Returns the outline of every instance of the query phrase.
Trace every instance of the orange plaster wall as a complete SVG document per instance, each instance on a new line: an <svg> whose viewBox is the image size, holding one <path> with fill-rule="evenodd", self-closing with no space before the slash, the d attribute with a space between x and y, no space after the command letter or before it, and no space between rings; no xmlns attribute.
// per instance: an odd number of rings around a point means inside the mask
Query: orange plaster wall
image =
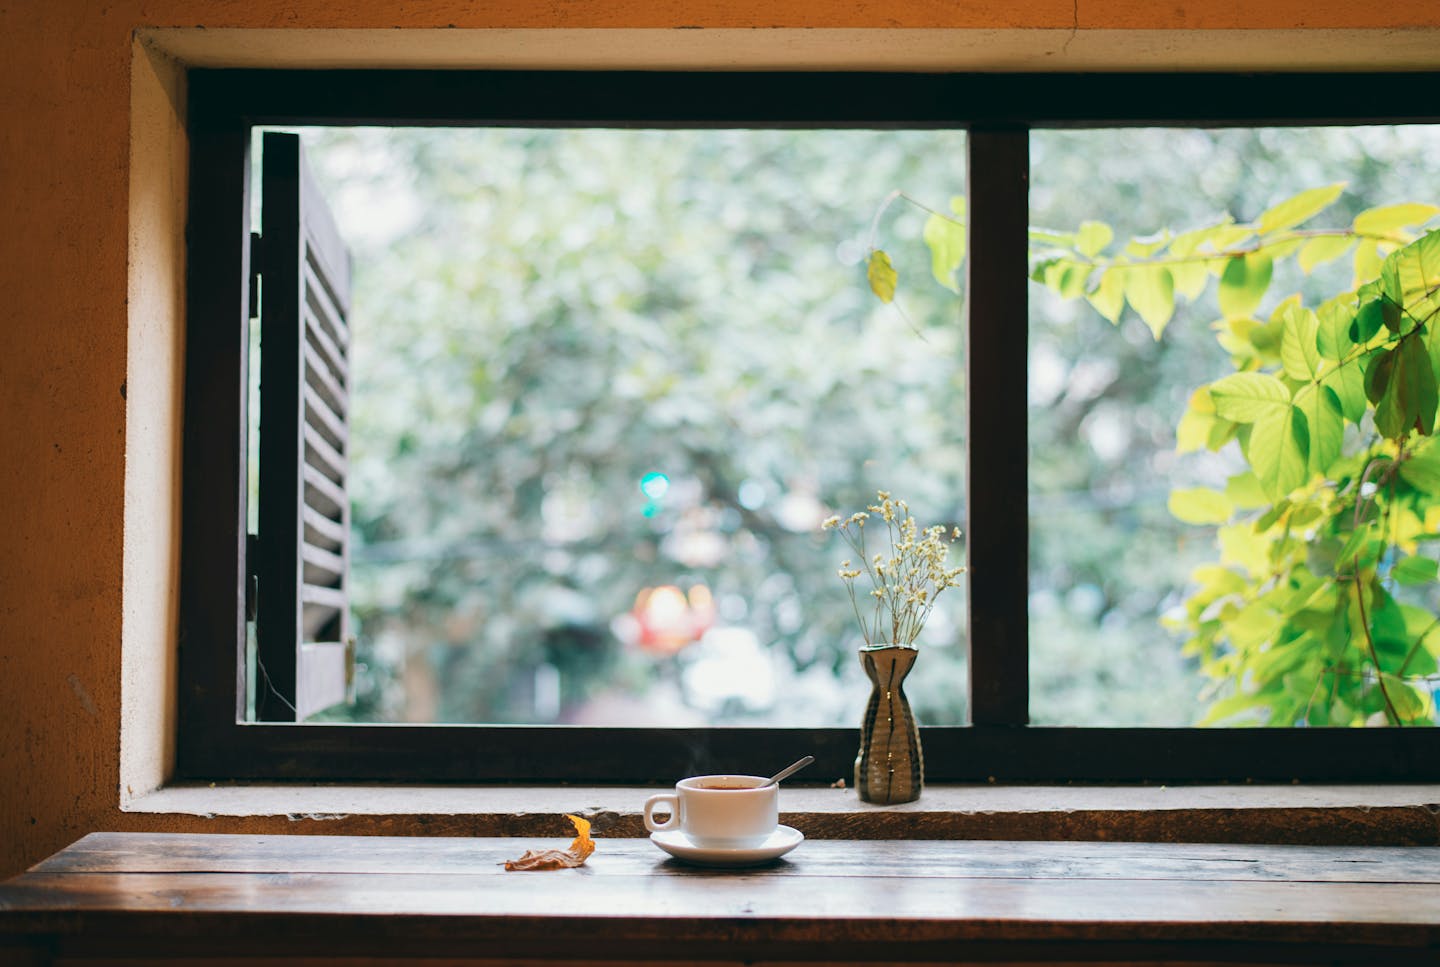
<svg viewBox="0 0 1440 967"><path fill-rule="evenodd" d="M131 37L139 27L342 28L766 28L770 27L1209 30L1440 27L1440 9L1430 0L1362 4L1346 0L1000 0L664 0L421 0L401 5L384 0L269 0L186 2L174 0L11 0L0 3L0 91L5 107L0 133L0 274L5 338L0 349L0 504L8 512L0 531L0 875L9 875L90 830L105 828L257 829L254 820L217 825L201 819L120 813L121 638L127 599L139 585L166 587L166 574L133 575L126 589L124 531L127 445L132 460L167 460L163 433L140 438L139 426L127 426L127 383L166 378L164 353L127 355L131 334L145 331L145 319L131 319L126 296L147 289L147 260L126 251L131 214L129 161ZM172 643L149 643L163 659Z"/></svg>

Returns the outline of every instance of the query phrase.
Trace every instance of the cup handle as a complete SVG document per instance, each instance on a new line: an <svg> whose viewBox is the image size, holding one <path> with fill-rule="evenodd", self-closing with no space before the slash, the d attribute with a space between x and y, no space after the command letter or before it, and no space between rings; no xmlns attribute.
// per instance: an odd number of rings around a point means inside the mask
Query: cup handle
<svg viewBox="0 0 1440 967"><path fill-rule="evenodd" d="M680 817L678 795L671 793L663 793L649 797L643 807L643 820L648 831L655 832L678 828L680 824ZM663 823L657 823L653 818L653 813L657 806L668 806L669 818Z"/></svg>

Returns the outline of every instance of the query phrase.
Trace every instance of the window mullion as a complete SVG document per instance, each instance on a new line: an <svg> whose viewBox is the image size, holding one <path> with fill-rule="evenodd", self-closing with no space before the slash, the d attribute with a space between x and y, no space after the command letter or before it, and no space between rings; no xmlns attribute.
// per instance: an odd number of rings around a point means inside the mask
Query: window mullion
<svg viewBox="0 0 1440 967"><path fill-rule="evenodd" d="M1028 570L1027 387L1028 129L1021 127L970 129L968 139L967 351L967 535L969 623L968 651L970 723L979 726L1019 726L1028 722Z"/></svg>
<svg viewBox="0 0 1440 967"><path fill-rule="evenodd" d="M191 192L187 231L188 286L183 464L182 531L178 644L182 686L178 698L177 771L186 774L213 766L211 757L245 713L246 492L245 475L247 374L249 249L248 186L250 173L248 128L230 119L199 118L190 125Z"/></svg>

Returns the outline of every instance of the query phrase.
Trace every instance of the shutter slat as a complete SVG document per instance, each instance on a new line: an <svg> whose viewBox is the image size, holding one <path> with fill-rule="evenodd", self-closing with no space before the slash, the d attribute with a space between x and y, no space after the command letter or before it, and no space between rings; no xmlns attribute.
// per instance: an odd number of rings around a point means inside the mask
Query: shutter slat
<svg viewBox="0 0 1440 967"><path fill-rule="evenodd" d="M331 408L329 403L307 383L303 390L303 399L307 421L319 431L330 444L340 451L344 451L348 445L348 432L344 422Z"/></svg>
<svg viewBox="0 0 1440 967"><path fill-rule="evenodd" d="M337 611L347 606L347 598L344 591L335 588L306 584L303 587L302 599L305 605L317 605L324 609Z"/></svg>
<svg viewBox="0 0 1440 967"><path fill-rule="evenodd" d="M343 315L335 304L327 287L322 284L313 263L308 260L305 266L306 293L309 306L332 339L344 350L348 353L351 335Z"/></svg>
<svg viewBox="0 0 1440 967"><path fill-rule="evenodd" d="M326 516L312 507L304 506L302 514L305 544L336 551L344 547L347 535L343 524Z"/></svg>
<svg viewBox="0 0 1440 967"><path fill-rule="evenodd" d="M303 430L303 437L305 445L305 459L307 464L318 469L339 486L344 486L348 464L346 458L331 446L316 427L307 422Z"/></svg>
<svg viewBox="0 0 1440 967"><path fill-rule="evenodd" d="M348 393L332 374L323 359L315 349L307 342L302 351L305 368L305 382L316 390L330 405L337 414L349 412L349 402Z"/></svg>
<svg viewBox="0 0 1440 967"><path fill-rule="evenodd" d="M338 554L307 542L302 547L302 560L304 567L304 582L309 584L334 587L345 574L345 559Z"/></svg>
<svg viewBox="0 0 1440 967"><path fill-rule="evenodd" d="M307 464L303 468L304 496L306 504L333 520L338 522L342 520L342 512L347 502L346 496L343 490L327 477L317 468Z"/></svg>
<svg viewBox="0 0 1440 967"><path fill-rule="evenodd" d="M348 385L349 379L348 367L342 351L333 338L326 332L323 324L308 305L304 313L306 330L305 334L308 342L315 346L331 373L342 386Z"/></svg>

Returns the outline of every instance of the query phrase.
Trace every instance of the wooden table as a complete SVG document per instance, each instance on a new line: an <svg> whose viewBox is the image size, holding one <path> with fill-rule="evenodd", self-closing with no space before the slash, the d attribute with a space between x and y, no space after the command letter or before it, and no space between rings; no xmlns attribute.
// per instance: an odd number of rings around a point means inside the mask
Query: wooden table
<svg viewBox="0 0 1440 967"><path fill-rule="evenodd" d="M682 866L642 839L605 839L583 868L553 872L507 873L499 864L531 847L564 845L564 840L131 834L95 833L0 886L0 964L387 964L468 965L533 963L824 963L1267 964L1440 965L1440 848L1311 847L1040 842L807 841L785 859L752 871L712 871Z"/></svg>

